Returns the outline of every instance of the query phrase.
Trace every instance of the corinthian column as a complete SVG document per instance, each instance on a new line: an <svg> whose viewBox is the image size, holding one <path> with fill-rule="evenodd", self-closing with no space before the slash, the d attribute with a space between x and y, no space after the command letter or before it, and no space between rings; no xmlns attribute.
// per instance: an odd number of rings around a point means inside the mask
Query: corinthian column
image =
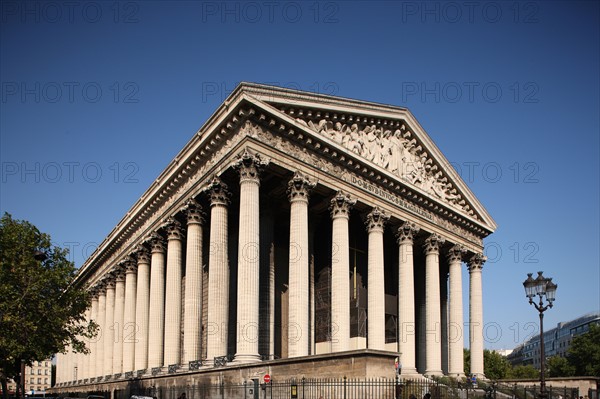
<svg viewBox="0 0 600 399"><path fill-rule="evenodd" d="M89 350L88 354L83 355L83 357L82 364L83 362L82 371L82 379L88 379L89 377L89 373L91 349L91 342L85 338L84 339L88 341L88 350ZM83 327L87 325L91 319L91 307L89 307L86 311L86 313L84 323L82 323Z"/></svg>
<svg viewBox="0 0 600 399"><path fill-rule="evenodd" d="M102 373L104 375L112 375L113 361L113 350L115 339L115 331L118 331L119 326L115 326L114 318L115 300L115 277L111 275L108 278L106 286L106 301L105 306L106 310L105 323L106 328L104 338L104 367Z"/></svg>
<svg viewBox="0 0 600 399"><path fill-rule="evenodd" d="M183 355L183 364L187 365L189 362L201 359L201 341L202 289L203 285L202 278L202 222L201 207L193 200L189 200L187 204L187 227L186 262L186 276L184 310L184 332Z"/></svg>
<svg viewBox="0 0 600 399"><path fill-rule="evenodd" d="M123 344L125 297L125 269L130 260L130 258L120 264L116 272L115 304L114 329L115 327L115 341L113 349L113 365L112 370L114 374L121 374L123 371Z"/></svg>
<svg viewBox="0 0 600 399"><path fill-rule="evenodd" d="M98 342L96 346L96 371L97 377L102 377L104 372L104 355L105 341L106 333L108 329L105 324L106 316L106 282L102 281L99 285L98 290L98 316L97 321L99 326L99 330L101 335Z"/></svg>
<svg viewBox="0 0 600 399"><path fill-rule="evenodd" d="M332 220L332 256L331 309L332 352L338 352L350 350L350 300L349 277L349 214L351 207L357 202L347 195L339 191L331 201L330 209Z"/></svg>
<svg viewBox="0 0 600 399"><path fill-rule="evenodd" d="M122 368L124 372L134 371L135 363L135 350L136 332L139 326L136 325L136 307L137 285L137 262L131 261L126 265L125 286L125 303L123 329L123 357Z"/></svg>
<svg viewBox="0 0 600 399"><path fill-rule="evenodd" d="M150 286L149 316L148 359L148 368L154 368L161 367L163 363L164 345L163 347L164 321L164 298L165 294L164 287L165 250L164 239L156 233L151 238L151 263Z"/></svg>
<svg viewBox="0 0 600 399"><path fill-rule="evenodd" d="M449 352L449 362L448 375L455 378L460 378L464 377L464 368L463 343L464 339L463 330L463 313L462 290L462 280L461 265L462 259L466 251L464 247L460 245L455 245L450 249L448 254L449 268L449 307L448 330Z"/></svg>
<svg viewBox="0 0 600 399"><path fill-rule="evenodd" d="M97 361L97 347L101 342L103 331L98 319L98 312L99 304L98 306L99 297L97 289L93 289L92 293L91 308L91 318L98 326L97 335L90 339L90 348L89 361L88 374L87 378L94 378L100 374L96 370Z"/></svg>
<svg viewBox="0 0 600 399"><path fill-rule="evenodd" d="M181 327L181 310L182 294L181 290L182 276L182 242L183 234L180 223L173 218L169 218L167 225L168 244L167 253L166 289L165 308L165 324L164 341L165 351L163 364L167 366L180 364L181 335L180 331Z"/></svg>
<svg viewBox="0 0 600 399"><path fill-rule="evenodd" d="M241 363L254 362L260 360L258 349L259 335L259 277L260 273L259 252L260 245L259 224L259 190L260 182L259 177L260 171L267 163L257 155L253 155L246 150L241 155L235 165L240 174L240 201L239 224L238 257L238 285L237 308L237 349L234 361Z"/></svg>
<svg viewBox="0 0 600 399"><path fill-rule="evenodd" d="M468 265L470 277L469 302L470 348L470 372L478 378L484 378L483 345L483 317L482 294L482 284L481 273L484 262L488 259L481 254L475 254L469 260Z"/></svg>
<svg viewBox="0 0 600 399"><path fill-rule="evenodd" d="M309 351L309 256L308 233L308 208L309 192L316 185L298 171L288 184L288 196L291 204L290 215L289 260L289 304L288 327L288 357L308 356Z"/></svg>
<svg viewBox="0 0 600 399"><path fill-rule="evenodd" d="M136 306L135 321L136 325L135 342L135 370L144 370L148 368L148 333L149 335L148 325L150 290L150 255L148 251L144 246L137 249L137 258L138 266L136 298Z"/></svg>
<svg viewBox="0 0 600 399"><path fill-rule="evenodd" d="M413 238L420 230L415 224L407 221L398 229L397 239L399 246L399 275L398 318L398 349L402 366L401 372L403 376L415 376L418 374L416 369L415 310L414 286Z"/></svg>
<svg viewBox="0 0 600 399"><path fill-rule="evenodd" d="M228 246L228 213L229 193L225 184L219 178L214 178L206 190L210 197L211 211L210 223L208 295L207 330L207 359L210 361L217 357L225 356L229 353L227 349L228 335L229 281Z"/></svg>
<svg viewBox="0 0 600 399"><path fill-rule="evenodd" d="M432 234L425 241L426 266L425 275L426 295L425 299L426 305L426 321L425 325L426 339L426 361L425 374L429 376L438 376L443 374L441 368L441 316L440 293L439 264L439 247L446 241L438 235Z"/></svg>
<svg viewBox="0 0 600 399"><path fill-rule="evenodd" d="M368 325L368 349L385 350L385 295L384 272L384 255L383 238L384 226L389 217L383 211L376 207L367 215L366 223L368 234L368 311L367 315Z"/></svg>

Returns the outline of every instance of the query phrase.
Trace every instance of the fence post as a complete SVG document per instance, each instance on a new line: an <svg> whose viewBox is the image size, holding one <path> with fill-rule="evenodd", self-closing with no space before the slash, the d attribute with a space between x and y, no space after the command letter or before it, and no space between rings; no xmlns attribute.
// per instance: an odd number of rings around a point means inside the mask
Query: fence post
<svg viewBox="0 0 600 399"><path fill-rule="evenodd" d="M342 378L344 379L343 392L343 398L346 399L347 399L347 377L345 376Z"/></svg>

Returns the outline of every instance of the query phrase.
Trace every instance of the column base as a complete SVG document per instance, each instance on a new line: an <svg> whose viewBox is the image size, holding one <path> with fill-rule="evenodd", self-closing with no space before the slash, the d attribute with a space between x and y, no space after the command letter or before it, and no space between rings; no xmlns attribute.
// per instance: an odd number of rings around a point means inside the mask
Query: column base
<svg viewBox="0 0 600 399"><path fill-rule="evenodd" d="M400 377L405 378L412 379L417 378L421 378L422 376L417 370L416 368L405 368L403 367L400 373Z"/></svg>
<svg viewBox="0 0 600 399"><path fill-rule="evenodd" d="M424 374L425 376L430 377L440 377L444 375L442 371L443 370L426 370Z"/></svg>
<svg viewBox="0 0 600 399"><path fill-rule="evenodd" d="M238 354L236 354L232 363L238 364L257 363L261 361L261 359L259 355Z"/></svg>

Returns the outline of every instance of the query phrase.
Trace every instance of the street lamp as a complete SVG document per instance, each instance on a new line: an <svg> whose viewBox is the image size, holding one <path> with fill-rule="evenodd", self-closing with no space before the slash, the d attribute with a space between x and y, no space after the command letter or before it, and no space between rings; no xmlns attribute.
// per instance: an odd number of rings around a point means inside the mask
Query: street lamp
<svg viewBox="0 0 600 399"><path fill-rule="evenodd" d="M539 270L537 278L533 279L532 277L532 273L528 273L528 277L523 283L524 288L530 304L533 304L539 313L540 323L540 399L545 399L547 396L545 384L545 352L543 332L543 312L552 307L555 297L557 285L552 282L552 278L547 278L543 277L543 272ZM537 295L539 298L539 303L536 303L533 298ZM544 297L545 297L548 304L544 305Z"/></svg>

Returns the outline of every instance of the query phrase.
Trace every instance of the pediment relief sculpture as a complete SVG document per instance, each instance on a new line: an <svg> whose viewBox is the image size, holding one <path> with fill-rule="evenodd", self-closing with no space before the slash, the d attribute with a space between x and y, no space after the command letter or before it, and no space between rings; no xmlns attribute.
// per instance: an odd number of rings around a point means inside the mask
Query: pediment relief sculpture
<svg viewBox="0 0 600 399"><path fill-rule="evenodd" d="M404 124L394 129L373 124L362 126L356 123L349 124L322 119L318 122L308 121L298 118L297 121L314 131L336 142L365 159L393 173L401 179L446 202L462 209L466 203L457 190L424 150Z"/></svg>

